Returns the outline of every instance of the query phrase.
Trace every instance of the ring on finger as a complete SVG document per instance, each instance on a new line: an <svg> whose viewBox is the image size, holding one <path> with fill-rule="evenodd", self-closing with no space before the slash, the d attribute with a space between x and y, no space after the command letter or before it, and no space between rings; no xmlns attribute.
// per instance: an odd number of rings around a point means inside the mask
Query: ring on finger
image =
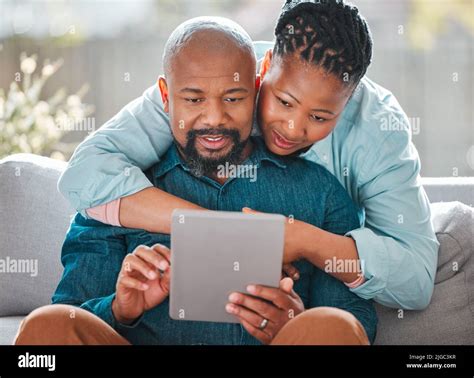
<svg viewBox="0 0 474 378"><path fill-rule="evenodd" d="M268 323L268 319L264 318L263 319L258 328L261 330L264 330L266 327Z"/></svg>

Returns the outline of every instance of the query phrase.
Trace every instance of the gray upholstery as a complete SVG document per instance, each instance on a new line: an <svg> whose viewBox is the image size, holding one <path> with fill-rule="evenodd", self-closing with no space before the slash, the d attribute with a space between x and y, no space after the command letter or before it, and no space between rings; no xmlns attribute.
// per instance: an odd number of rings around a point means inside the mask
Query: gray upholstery
<svg viewBox="0 0 474 378"><path fill-rule="evenodd" d="M420 311L404 311L386 308L377 304L379 319L378 333L375 344L474 344L474 253L473 249L474 229L474 209L459 202L446 202L431 204L433 224L440 246L438 258L438 269L435 279L435 287L431 302L427 309Z"/></svg>
<svg viewBox="0 0 474 378"><path fill-rule="evenodd" d="M27 271L22 273L6 272L0 273L0 344L11 343L22 317L41 305L48 304L62 272L60 261L60 250L73 210L56 189L57 180L65 164L46 158L29 154L19 154L0 160L0 261L10 259L27 261L36 260L38 265L38 275L34 275L33 264L23 264ZM473 200L474 178L448 178L443 179L423 179L425 188L431 201L461 201L432 204L433 220L440 244L439 265L434 294L430 306L424 311L400 311L377 306L380 322L376 344L474 344L474 320L473 235L474 231L473 218ZM457 270L453 269L453 263L457 263Z"/></svg>

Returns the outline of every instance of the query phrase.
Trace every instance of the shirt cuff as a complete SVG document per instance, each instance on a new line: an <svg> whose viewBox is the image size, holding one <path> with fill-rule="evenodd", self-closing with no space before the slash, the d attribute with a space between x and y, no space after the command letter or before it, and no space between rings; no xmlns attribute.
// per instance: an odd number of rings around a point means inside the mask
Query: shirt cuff
<svg viewBox="0 0 474 378"><path fill-rule="evenodd" d="M385 290L389 275L389 263L388 253L384 244L380 237L371 230L365 227L350 231L344 235L349 236L353 238L356 244L361 265L362 272L365 282L361 283L357 286L349 289L362 298L367 299L372 299L381 293Z"/></svg>
<svg viewBox="0 0 474 378"><path fill-rule="evenodd" d="M118 321L115 318L112 311L112 303L115 298L115 293L110 296L110 298L109 315L111 319L111 323L112 327L120 333L120 330L131 329L136 328L141 322L143 318L144 314L137 318L133 323L129 324L125 324Z"/></svg>
<svg viewBox="0 0 474 378"><path fill-rule="evenodd" d="M115 298L115 293L108 296L98 299L94 299L86 302L79 307L86 309L94 314L103 320L107 323L113 328L120 333L121 330L129 329L134 328L139 325L143 317L143 314L138 318L131 324L129 325L118 322L115 318L112 311L112 303Z"/></svg>
<svg viewBox="0 0 474 378"><path fill-rule="evenodd" d="M357 279L350 283L345 283L346 286L350 288L355 288L361 285L365 282L365 278L363 274L361 274Z"/></svg>
<svg viewBox="0 0 474 378"><path fill-rule="evenodd" d="M92 218L100 222L111 225L121 227L119 219L120 207L121 198L117 198L119 199L114 200L103 205L100 205L86 210L87 214Z"/></svg>

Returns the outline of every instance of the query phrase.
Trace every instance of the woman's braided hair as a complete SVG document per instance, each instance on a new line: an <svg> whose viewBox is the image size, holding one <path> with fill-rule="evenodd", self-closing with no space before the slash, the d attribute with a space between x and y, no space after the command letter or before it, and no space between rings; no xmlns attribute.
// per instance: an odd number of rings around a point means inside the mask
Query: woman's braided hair
<svg viewBox="0 0 474 378"><path fill-rule="evenodd" d="M275 29L276 40L273 52L275 56L283 56L295 54L299 54L300 58L323 68L328 73L337 75L341 80L349 85L356 85L365 74L371 61L372 53L372 40L368 25L355 6L345 3L341 0L315 0L311 1L293 0L287 0L283 8Z"/></svg>

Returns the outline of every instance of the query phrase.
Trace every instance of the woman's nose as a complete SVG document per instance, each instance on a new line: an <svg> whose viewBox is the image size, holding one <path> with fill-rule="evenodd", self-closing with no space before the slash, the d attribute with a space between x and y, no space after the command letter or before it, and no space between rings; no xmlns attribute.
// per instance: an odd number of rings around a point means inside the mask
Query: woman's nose
<svg viewBox="0 0 474 378"><path fill-rule="evenodd" d="M286 137L292 141L297 142L301 142L304 140L306 133L306 123L304 120L298 119L290 119L285 129L286 133Z"/></svg>

